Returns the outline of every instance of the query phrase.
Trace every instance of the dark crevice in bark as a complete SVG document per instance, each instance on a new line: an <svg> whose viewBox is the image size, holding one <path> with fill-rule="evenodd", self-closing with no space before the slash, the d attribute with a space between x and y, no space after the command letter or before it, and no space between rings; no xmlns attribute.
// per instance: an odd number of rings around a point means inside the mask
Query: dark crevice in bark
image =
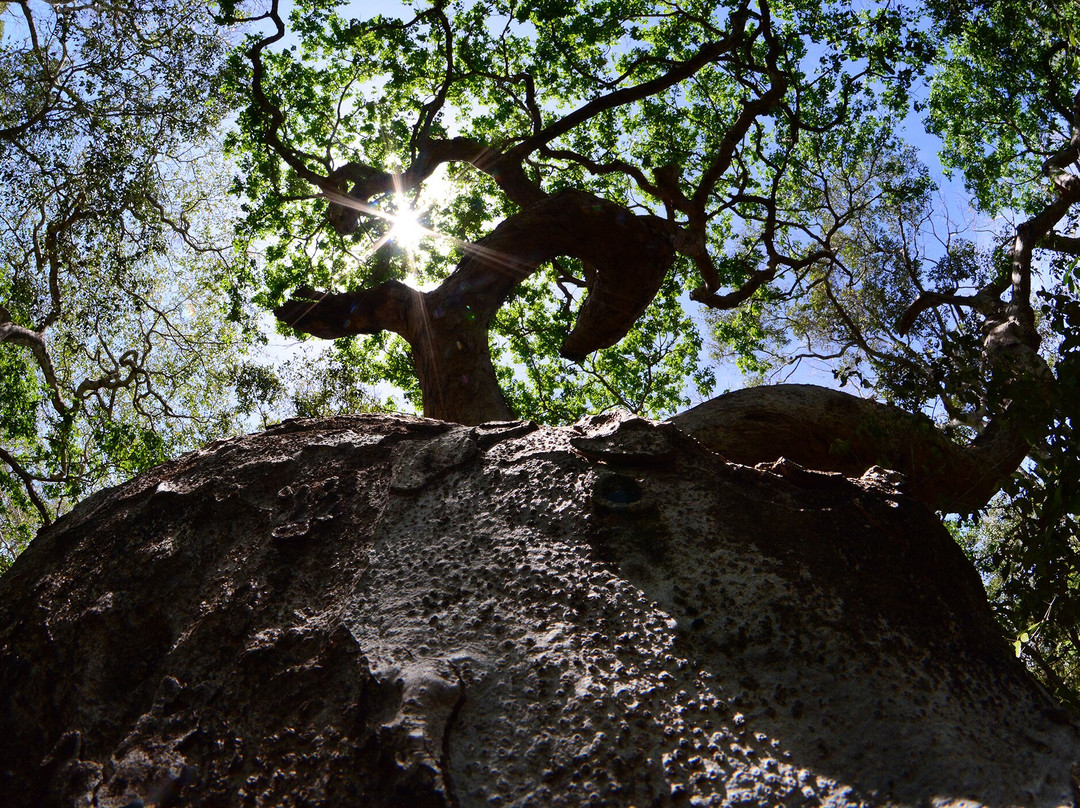
<svg viewBox="0 0 1080 808"><path fill-rule="evenodd" d="M461 808L461 804L456 791L451 773L451 737L458 718L467 700L466 685L459 669L455 664L449 663L456 677L459 688L459 694L452 708L444 729L442 739L442 750L440 762L441 774L445 788L446 800L452 808Z"/></svg>

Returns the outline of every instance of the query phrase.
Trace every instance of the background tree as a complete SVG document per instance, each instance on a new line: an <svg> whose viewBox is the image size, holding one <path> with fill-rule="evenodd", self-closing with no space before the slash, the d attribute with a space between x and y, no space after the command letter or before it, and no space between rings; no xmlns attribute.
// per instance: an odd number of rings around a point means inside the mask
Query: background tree
<svg viewBox="0 0 1080 808"><path fill-rule="evenodd" d="M229 393L229 367L251 334L244 305L226 296L226 279L237 271L232 254L227 179L213 134L225 110L216 91L229 41L203 5L149 0L119 5L21 2L5 4L0 52L0 555L7 562L36 529L95 488L119 481L174 454L237 428Z"/></svg>
<svg viewBox="0 0 1080 808"><path fill-rule="evenodd" d="M943 37L916 110L924 113L928 129L942 138L944 165L963 176L973 209L992 225L993 234L980 234L949 220L928 183L907 199L885 197L861 208L835 261L818 267L801 294L716 322L718 340L748 368L774 372L806 357L831 361L840 379L857 379L876 395L911 410L935 412L941 426L959 440L1002 444L1013 458L1030 457L986 516L960 530L984 575L1005 630L1061 699L1080 705L1080 642L1075 629L1080 614L1077 522L1080 482L1074 430L1077 395L1077 203L1080 199L1080 60L1077 9L1063 6L1035 9L1005 2L927 4ZM865 170L842 164L832 166L833 183L858 184ZM1053 377L1043 367L1036 350L1053 366Z"/></svg>
<svg viewBox="0 0 1080 808"><path fill-rule="evenodd" d="M961 172L977 206L1010 222L1004 251L1010 261L1014 287L1029 276L1039 298L1040 327L1057 381L1047 427L1035 442L1029 459L982 521L973 525L967 536L1007 633L1015 638L1017 650L1062 700L1080 708L1080 640L1076 628L1080 619L1080 469L1075 429L1080 405L1080 301L1078 297L1080 170L1080 9L1069 3L1033 9L1001 0L968 5L944 4L936 10L950 41L950 56L931 88L929 122L944 138L946 162Z"/></svg>

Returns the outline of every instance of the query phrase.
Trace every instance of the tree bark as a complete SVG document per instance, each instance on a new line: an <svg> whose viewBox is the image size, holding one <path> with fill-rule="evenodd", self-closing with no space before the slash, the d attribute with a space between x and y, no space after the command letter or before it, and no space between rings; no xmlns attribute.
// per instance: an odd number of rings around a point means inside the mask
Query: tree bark
<svg viewBox="0 0 1080 808"><path fill-rule="evenodd" d="M93 496L40 534L0 579L0 806L332 807L480 808L489 805L800 806L883 808L1072 805L1080 739L1076 723L1037 685L1000 635L975 569L932 513L882 480L730 465L673 426L608 414L555 430L522 423L467 428L398 415L293 420L260 434L219 442Z"/></svg>
<svg viewBox="0 0 1080 808"><path fill-rule="evenodd" d="M470 305L423 295L417 307L413 336L410 340L415 370L421 389L425 417L471 425L494 421L512 420L514 416L502 393L491 358L488 342L487 325L477 322Z"/></svg>

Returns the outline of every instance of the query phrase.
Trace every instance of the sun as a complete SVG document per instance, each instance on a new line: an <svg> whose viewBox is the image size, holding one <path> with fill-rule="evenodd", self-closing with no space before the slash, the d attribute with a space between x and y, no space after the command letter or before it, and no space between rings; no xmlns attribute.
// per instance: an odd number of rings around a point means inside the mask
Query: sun
<svg viewBox="0 0 1080 808"><path fill-rule="evenodd" d="M391 230L387 236L389 240L396 242L402 249L409 253L418 251L423 240L433 234L420 222L429 205L418 208L413 207L410 199L405 194L395 194L395 212L389 217L392 224Z"/></svg>
<svg viewBox="0 0 1080 808"><path fill-rule="evenodd" d="M429 226L429 216L434 211L436 220L460 190L458 185L447 177L445 166L440 166L415 189L405 189L400 183L392 193L380 200L377 206L340 194L328 195L338 204L356 209L366 216L380 219L388 225L378 238L368 243L361 257L361 261L392 241L404 256L407 274L411 274L418 289L425 291L424 286L438 285L438 279L428 275L425 269L431 256L445 256L447 244L467 249L470 245L451 234Z"/></svg>

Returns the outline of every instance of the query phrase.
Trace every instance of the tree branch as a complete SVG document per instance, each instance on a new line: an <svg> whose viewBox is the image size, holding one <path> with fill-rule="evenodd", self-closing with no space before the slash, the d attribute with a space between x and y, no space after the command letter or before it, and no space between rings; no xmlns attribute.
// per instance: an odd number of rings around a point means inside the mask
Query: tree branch
<svg viewBox="0 0 1080 808"><path fill-rule="evenodd" d="M756 120L779 103L788 88L787 78L779 68L780 45L772 32L767 2L761 0L762 13L760 30L768 45L767 72L770 82L770 88L755 100L745 102L735 122L726 132L708 166L704 171L692 198L692 202L702 212L709 197L719 180L730 166L737 147Z"/></svg>
<svg viewBox="0 0 1080 808"><path fill-rule="evenodd" d="M8 313L4 309L0 314L0 343L7 342L29 348L33 354L50 390L52 403L58 414L63 415L69 413L71 409L64 401L51 357L45 343L44 334L16 324L10 321Z"/></svg>
<svg viewBox="0 0 1080 808"><path fill-rule="evenodd" d="M896 324L897 331L902 336L908 333L920 315L928 309L943 305L948 305L961 308L972 308L979 311L983 309L983 299L977 295L965 296L929 291L922 291Z"/></svg>
<svg viewBox="0 0 1080 808"><path fill-rule="evenodd" d="M674 65L663 75L634 86L618 89L592 100L513 147L508 153L519 160L603 112L638 101L661 92L692 76L708 64L741 45L744 37L745 14L732 15L733 29L731 36L719 41L703 44L692 58Z"/></svg>
<svg viewBox="0 0 1080 808"><path fill-rule="evenodd" d="M409 339L412 334L409 315L412 308L422 304L421 293L394 279L371 288L352 292L339 293L321 292L309 287L298 287L292 299L272 310L279 321L295 329L325 339L331 339L358 334L374 334L386 329Z"/></svg>
<svg viewBox="0 0 1080 808"><path fill-rule="evenodd" d="M445 51L446 67L444 77L434 98L422 107L410 141L410 158L415 163L418 153L430 140L430 129L444 103L453 79L454 67L454 59L453 36L450 24L441 4L436 4L431 12L437 19L442 32Z"/></svg>
<svg viewBox="0 0 1080 808"><path fill-rule="evenodd" d="M248 57L252 65L252 90L256 107L264 120L264 138L267 145L301 177L325 193L336 194L340 191L331 178L317 173L309 167L304 158L319 163L318 158L298 152L284 143L280 136L280 130L286 118L278 105L270 101L263 85L265 70L261 53L268 47L284 38L286 30L278 10L278 0L272 0L270 10L265 17L274 23L275 33L256 42L248 51Z"/></svg>
<svg viewBox="0 0 1080 808"><path fill-rule="evenodd" d="M13 456L2 447L0 447L0 457L22 482L30 500L41 516L44 525L51 525L51 516L45 504L35 489L33 478Z"/></svg>
<svg viewBox="0 0 1080 808"><path fill-rule="evenodd" d="M546 196L539 186L528 178L520 161L470 138L458 137L429 141L418 151L417 158L403 174L391 174L361 163L350 162L335 170L331 176L335 183L343 187L345 182L352 182L354 187L346 194L338 190L322 194L331 201L330 222L338 233L345 235L354 232L371 199L382 194L416 189L442 164L452 162L465 162L491 177L512 202L523 207L533 204Z"/></svg>
<svg viewBox="0 0 1080 808"><path fill-rule="evenodd" d="M693 289L690 293L690 299L717 310L725 310L735 308L747 300L761 287L775 278L777 270L776 265L771 265L767 268L753 272L749 280L727 294L719 295L704 286Z"/></svg>
<svg viewBox="0 0 1080 808"><path fill-rule="evenodd" d="M1038 246L1047 249L1076 256L1080 256L1080 238L1066 236L1053 232L1049 232L1042 240Z"/></svg>

